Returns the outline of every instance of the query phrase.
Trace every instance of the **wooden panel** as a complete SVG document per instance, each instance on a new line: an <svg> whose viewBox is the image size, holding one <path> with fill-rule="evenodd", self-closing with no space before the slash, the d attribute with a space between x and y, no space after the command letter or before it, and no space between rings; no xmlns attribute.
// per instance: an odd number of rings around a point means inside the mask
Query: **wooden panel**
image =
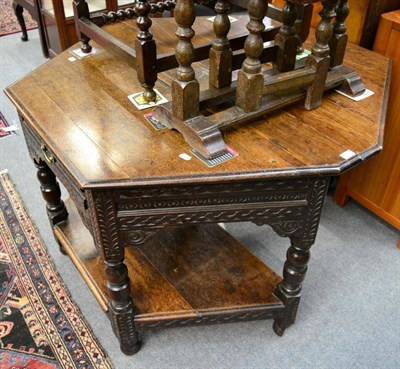
<svg viewBox="0 0 400 369"><path fill-rule="evenodd" d="M133 302L139 313L149 319L152 314L157 315L169 313L181 315L205 313L209 310L237 308L272 306L283 307L282 303L273 295L274 287L282 280L235 239L217 225L201 225L160 232L138 247L125 248L125 262L128 267ZM84 228L74 205L71 201L67 201L69 216L67 222L59 224L55 227L55 233L103 309L107 311L108 298L105 284L104 265L100 256L94 246L93 240L88 230Z"/></svg>
<svg viewBox="0 0 400 369"><path fill-rule="evenodd" d="M334 199L341 205L345 204L349 195L398 229L400 229L400 153L399 149L400 145L400 29L400 10L383 15L378 31L374 49L393 59L393 65L392 82L390 90L388 110L382 154L341 177Z"/></svg>
<svg viewBox="0 0 400 369"><path fill-rule="evenodd" d="M187 227L161 232L158 237L154 237L140 248L142 252L163 277L168 280L185 299L196 310L258 304L275 304L279 302L272 293L280 278L244 247L231 237L227 237L227 233L217 226L209 225Z"/></svg>

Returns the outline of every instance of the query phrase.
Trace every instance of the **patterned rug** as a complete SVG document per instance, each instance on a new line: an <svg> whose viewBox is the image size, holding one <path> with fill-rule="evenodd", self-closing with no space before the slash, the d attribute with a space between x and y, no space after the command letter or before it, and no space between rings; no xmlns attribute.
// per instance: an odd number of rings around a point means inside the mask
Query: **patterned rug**
<svg viewBox="0 0 400 369"><path fill-rule="evenodd" d="M3 130L3 128L5 128L9 127L9 126L6 120L0 111L0 138L7 136L11 134L11 132Z"/></svg>
<svg viewBox="0 0 400 369"><path fill-rule="evenodd" d="M62 282L36 230L7 174L0 171L0 369L111 369L112 365L99 345Z"/></svg>
<svg viewBox="0 0 400 369"><path fill-rule="evenodd" d="M12 0L0 0L0 37L10 34L21 32L21 29L18 22L13 9L12 4ZM23 14L27 30L29 30L37 28L37 24L31 17L28 11L24 10Z"/></svg>

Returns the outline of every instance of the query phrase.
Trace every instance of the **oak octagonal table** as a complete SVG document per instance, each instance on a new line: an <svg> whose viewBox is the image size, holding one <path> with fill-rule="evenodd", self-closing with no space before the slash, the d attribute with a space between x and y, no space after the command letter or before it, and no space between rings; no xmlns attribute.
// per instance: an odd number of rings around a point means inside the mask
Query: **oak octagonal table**
<svg viewBox="0 0 400 369"><path fill-rule="evenodd" d="M194 156L179 133L167 129L155 131L143 115L146 111L138 111L126 96L141 90L133 69L107 52L71 62L69 53L65 52L7 88L6 93L18 110L30 154L38 170L38 176L53 231L61 246L71 258L111 322L124 353L133 354L139 349L138 332L150 329L273 318L275 332L280 335L295 321L301 287L307 268L310 248L315 240L322 206L330 177L339 174L378 153L381 148L391 62L376 54L349 44L345 64L358 72L374 95L358 103L334 92L325 95L321 108L307 112L300 103L247 124L238 125L225 132L224 141L240 155L215 167L208 167ZM251 221L259 225L268 224L281 236L291 240L281 279L216 223ZM169 99L168 76L161 76L155 87ZM68 190L71 201L63 203L56 177ZM191 156L192 160L182 160L181 153ZM343 156L349 149L353 154Z"/></svg>

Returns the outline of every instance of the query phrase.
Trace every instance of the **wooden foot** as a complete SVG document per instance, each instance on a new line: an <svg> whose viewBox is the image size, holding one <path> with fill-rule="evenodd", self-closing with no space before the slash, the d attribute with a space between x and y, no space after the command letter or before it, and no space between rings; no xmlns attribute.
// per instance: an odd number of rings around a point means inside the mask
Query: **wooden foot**
<svg viewBox="0 0 400 369"><path fill-rule="evenodd" d="M222 155L227 152L226 146L222 137L220 130L211 122L207 121L203 115L199 115L194 118L185 121L180 119L173 114L171 104L164 104L164 105L156 108L153 113L154 117L161 122L168 128L178 130L183 136L186 142L194 149L206 158L213 158Z"/></svg>
<svg viewBox="0 0 400 369"><path fill-rule="evenodd" d="M338 90L339 90L346 94L354 97L359 95L365 92L365 86L362 81L361 77L355 72L352 73L346 77L343 83Z"/></svg>
<svg viewBox="0 0 400 369"><path fill-rule="evenodd" d="M111 299L109 306L110 316L114 332L120 343L121 350L127 355L132 355L138 352L140 348L140 343L138 339L138 335L135 329L134 320L134 311L130 294L130 283L126 265L122 262L106 262L105 272L107 280L107 286L108 294Z"/></svg>

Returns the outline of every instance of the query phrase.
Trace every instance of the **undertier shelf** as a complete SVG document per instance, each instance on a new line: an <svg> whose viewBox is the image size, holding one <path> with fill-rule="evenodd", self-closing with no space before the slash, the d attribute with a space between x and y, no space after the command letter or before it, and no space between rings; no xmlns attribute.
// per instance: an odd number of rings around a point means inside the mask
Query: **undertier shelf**
<svg viewBox="0 0 400 369"><path fill-rule="evenodd" d="M128 267L133 303L137 311L135 322L137 331L189 325L210 324L281 317L284 307L281 301L274 296L273 291L282 278L277 275L219 225L209 225L190 226L160 231L139 246L125 247L125 263ZM73 203L70 200L67 204L69 214L68 221L55 226L55 234L83 277L104 311L107 312L109 299L107 295L102 258L95 247L90 233L84 226Z"/></svg>

